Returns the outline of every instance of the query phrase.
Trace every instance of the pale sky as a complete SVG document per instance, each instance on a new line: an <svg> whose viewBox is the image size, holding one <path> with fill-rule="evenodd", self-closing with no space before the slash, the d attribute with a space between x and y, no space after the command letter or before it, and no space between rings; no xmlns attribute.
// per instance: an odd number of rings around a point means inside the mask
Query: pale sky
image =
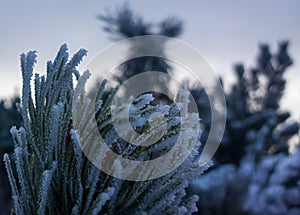
<svg viewBox="0 0 300 215"><path fill-rule="evenodd" d="M228 1L190 0L186 1L158 0L147 1L135 0L128 1L114 0L107 1L101 0L54 0L48 1L34 0L18 1L14 0L8 1L0 0L0 26L1 32L0 46L1 50L0 55L0 97L3 98L12 95L15 89L21 87L21 79L19 61L20 53L32 50L38 50L38 64L36 68L37 72L44 73L46 61L54 58L59 46L63 43L67 43L71 54L80 48L86 48L89 52L82 65L88 62L99 51L111 44L107 34L101 30L102 23L96 17L107 9L113 10L124 2L129 2L130 7L137 13L141 15L147 20L157 21L170 15L176 15L185 21L185 31L181 39L194 47L205 56L207 60L217 73L223 76L228 83L232 80L232 65L236 62L244 62L247 67L254 64L259 42L268 42L274 51L277 47L277 42L284 39L291 40L290 53L295 63L289 70L287 74L288 83L287 90L287 95L282 102L282 107L293 111L294 117L299 119L300 113L300 83L300 1L295 0L279 1L281 0Z"/></svg>

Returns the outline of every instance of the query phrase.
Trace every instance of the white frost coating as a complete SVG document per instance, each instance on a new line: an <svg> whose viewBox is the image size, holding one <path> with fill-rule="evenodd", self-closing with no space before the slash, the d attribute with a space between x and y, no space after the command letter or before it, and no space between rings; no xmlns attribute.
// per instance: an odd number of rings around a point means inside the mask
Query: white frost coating
<svg viewBox="0 0 300 215"><path fill-rule="evenodd" d="M14 176L8 155L4 156L5 164L12 190L14 211L18 214L28 213L33 214L55 213L68 214L73 213L90 214L116 214L121 213L144 214L156 206L156 212L174 213L174 209L180 208L182 215L194 211L196 200L190 201L184 199L185 191L189 180L199 176L203 171L195 160L200 143L198 141L191 153L176 170L158 179L139 182L134 182L117 179L102 172L83 155L79 144L84 140L92 141L92 146L82 145L88 149L102 153L99 140L89 133L82 136L82 132L74 129L74 121L78 118L78 126L84 130L91 130L89 116L95 116L94 108L99 109L99 132L103 132L103 139L109 142L111 147L127 156L131 156L138 160L149 160L165 151L169 150L178 138L182 118L175 106L165 105L151 105L153 97L150 93L136 98L131 106L132 116L132 124L135 129L147 128L146 124L153 112L158 112L167 119L167 131L165 136L147 150L141 149L134 145L128 146L119 138L111 127L112 121L107 105L101 96L95 101L80 99L75 103L70 99L76 91L81 99L87 96L84 89L86 81L90 75L87 71L81 77L75 68L78 64L85 52L81 51L68 63L67 47L63 44L54 62L47 63L47 74L43 76L35 75L34 95L30 86L33 65L36 57L34 52L22 56L23 87L22 108L22 115L24 119L24 128L16 129L14 126L11 130L15 143L15 152L16 162L14 166L18 173ZM150 176L154 173L146 169L151 166L132 166L127 174L134 175L134 174ZM194 117L188 116L192 119L182 129L183 134L193 136L197 133L193 124ZM158 123L141 132L147 137L147 132L156 135L160 135L156 128L161 127L158 115ZM181 145L175 147L181 150L190 149L193 137L180 141ZM174 160L181 156L181 152L173 153L173 161L163 163L161 171L169 167ZM115 160L110 160L119 168L112 168L111 171L121 172L125 165ZM72 115L72 104L81 109L83 114ZM74 92L73 79L74 73L78 81ZM103 96L104 84L99 89L99 94ZM146 137L136 140L141 143L146 142ZM16 186L15 176L22 186ZM102 165L112 164L107 163L100 159ZM31 150L28 154L27 147ZM131 139L134 136L128 134ZM108 156L104 152L103 157Z"/></svg>
<svg viewBox="0 0 300 215"><path fill-rule="evenodd" d="M51 170L45 170L43 174L43 177L40 189L39 201L38 214L45 214L46 204L47 206L47 200L50 196L50 195L49 191L51 182L53 175L53 174L57 167L57 163L55 162L53 162Z"/></svg>
<svg viewBox="0 0 300 215"><path fill-rule="evenodd" d="M91 214L94 215L98 215L105 203L114 195L115 189L116 188L110 187L109 187L106 192L104 192L99 196L100 198L96 200L96 204L93 209Z"/></svg>

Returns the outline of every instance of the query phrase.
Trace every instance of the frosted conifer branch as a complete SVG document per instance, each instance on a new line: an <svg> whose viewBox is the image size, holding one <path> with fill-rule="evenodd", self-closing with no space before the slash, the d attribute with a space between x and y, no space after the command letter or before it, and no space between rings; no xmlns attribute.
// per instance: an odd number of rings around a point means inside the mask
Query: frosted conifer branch
<svg viewBox="0 0 300 215"><path fill-rule="evenodd" d="M145 139L141 138L136 141L141 143L146 140L147 133L158 134L156 130L160 123L147 130L147 118L154 112L160 112L169 122L165 136L154 145L143 150L136 146L124 143L112 128L112 119L110 113L110 103L118 89L114 89L107 98L103 100L105 80L99 88L96 101L86 100L85 84L90 75L89 71L80 75L76 68L87 51L81 50L68 62L67 45L62 45L54 61L47 62L47 72L46 76L34 75L34 94L30 84L33 73L33 67L36 60L36 52L30 52L21 56L21 65L23 80L23 90L21 110L24 122L24 128L17 129L14 126L11 130L15 144L15 167L18 173L14 175L8 155L3 156L12 190L13 206L15 214L114 214L129 213L133 214L160 213L172 214L178 208L180 214L188 214L196 210L196 197L185 200L185 190L191 179L200 175L203 170L196 162L197 152L200 142L197 143L190 156L174 171L158 179L141 182L124 181L108 175L98 169L84 156L79 143L86 139L93 142L89 150L97 149L100 140L88 134L82 136L81 132L74 129L73 123L74 119L80 119L78 127L87 132L90 128L90 118L95 116L96 108L98 129L103 133L104 140L110 142L110 146L115 147L124 155L138 159L149 159L172 147L172 143L178 136L181 121L175 105L150 105L154 97L149 93L136 98L132 105L132 124L134 129L138 129L145 134ZM194 117L189 115L189 121L182 127L185 135L195 136L192 124ZM72 104L84 111L82 115L72 115ZM183 150L191 146L192 138L186 138L186 144L178 146ZM83 99L78 99L74 105L72 98L75 92ZM72 87L74 74L78 80L76 88ZM134 172L130 174L150 174L144 166L145 172ZM187 105L187 100L180 104L183 108ZM116 107L120 114L123 107ZM175 153L173 159L180 155ZM132 136L130 132L125 135ZM171 164L165 163L165 167ZM116 169L112 171L120 171Z"/></svg>

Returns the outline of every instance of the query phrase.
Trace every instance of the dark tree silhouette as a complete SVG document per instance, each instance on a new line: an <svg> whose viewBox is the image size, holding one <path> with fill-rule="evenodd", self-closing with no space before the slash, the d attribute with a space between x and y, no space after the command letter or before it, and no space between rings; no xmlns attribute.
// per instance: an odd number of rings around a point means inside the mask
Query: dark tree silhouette
<svg viewBox="0 0 300 215"><path fill-rule="evenodd" d="M278 51L274 54L270 53L269 46L265 44L261 45L256 68L246 70L242 64L237 64L234 68L237 79L230 92L226 93L227 107L227 125L223 139L215 157L215 166L209 170L206 174L193 182L191 192L199 194L200 200L198 205L200 214L255 214L259 215L266 214L300 214L300 197L299 187L300 169L299 150L293 155L289 155L289 139L299 133L299 126L297 122L286 122L291 113L280 111L280 100L284 94L285 82L284 74L292 63L288 53L288 41L279 43Z"/></svg>
<svg viewBox="0 0 300 215"><path fill-rule="evenodd" d="M167 18L157 23L146 22L143 18L133 13L127 5L123 5L122 7L117 10L115 14L107 13L99 16L99 19L105 23L103 30L110 34L112 40L117 40L124 39L136 36L153 35L158 35L170 37L178 37L182 34L183 28L183 22L179 19L174 16L167 17ZM120 65L119 68L122 72L115 77L118 82L122 83L130 78L135 75L148 71L156 71L164 73L170 73L172 70L172 68L168 62L162 58L158 57L150 56L145 56L129 60ZM165 102L169 102L171 98L167 98L166 96L159 93L153 93L156 99L155 101ZM161 83L158 87L162 87Z"/></svg>
<svg viewBox="0 0 300 215"><path fill-rule="evenodd" d="M288 139L297 133L299 129L297 123L284 123L290 116L290 112L282 112L279 107L281 99L283 95L286 81L284 75L288 67L293 63L288 54L288 41L280 42L278 52L272 55L269 50L269 46L265 44L260 45L260 50L256 67L246 71L241 63L234 66L237 81L232 87L231 91L226 94L228 115L227 120L227 131L216 157L219 163L234 163L238 165L240 161L250 149L250 151L255 150L259 155L282 152L288 153ZM268 125L268 132L259 135L263 140L257 145L253 145L255 142L253 134L259 131Z"/></svg>
<svg viewBox="0 0 300 215"><path fill-rule="evenodd" d="M10 155L13 151L13 141L12 137L10 133L10 128L14 125L21 126L22 120L21 116L17 109L17 105L20 101L20 97L16 96L7 101L3 100L0 101L0 157L3 158L4 153L9 153ZM8 181L3 161L1 158L0 163L0 208L1 214L9 214L10 210L10 190Z"/></svg>

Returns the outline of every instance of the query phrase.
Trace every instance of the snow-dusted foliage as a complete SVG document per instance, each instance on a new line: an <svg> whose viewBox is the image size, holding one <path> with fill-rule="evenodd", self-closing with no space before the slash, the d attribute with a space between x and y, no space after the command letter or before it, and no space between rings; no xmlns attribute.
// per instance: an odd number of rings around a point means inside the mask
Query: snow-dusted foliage
<svg viewBox="0 0 300 215"><path fill-rule="evenodd" d="M255 167L252 172L250 182L246 194L246 199L243 204L243 210L245 213L258 215L265 214L277 215L284 214L295 215L300 214L300 146L294 155L288 156L280 154L263 158Z"/></svg>
<svg viewBox="0 0 300 215"><path fill-rule="evenodd" d="M221 165L205 174L198 179L193 181L191 187L195 193L200 194L199 206L200 204L200 214L237 214L262 215L266 214L275 215L281 215L285 214L294 215L300 214L300 147L294 155L286 155L281 153L273 156L264 156L258 163L254 162L253 157L248 157L244 159L239 167L232 164Z"/></svg>
<svg viewBox="0 0 300 215"><path fill-rule="evenodd" d="M72 116L72 100L75 90L79 91L80 95L84 96L84 85L90 73L86 72L80 75L76 68L85 54L86 50L81 50L68 61L67 45L62 45L54 61L47 64L47 75L34 74L34 86L31 85L34 65L36 61L36 52L30 52L21 55L21 65L23 80L22 103L20 109L24 122L24 127L11 129L15 144L14 157L15 163L13 164L9 155L5 153L4 160L12 191L13 207L12 212L18 214L190 214L197 211L196 203L198 196L185 197L185 189L191 179L199 176L202 170L196 162L197 148L193 150L190 156L176 169L170 173L158 179L136 182L121 180L108 175L96 168L84 155L79 144L83 137L80 137L80 132L74 129L72 119L79 116ZM97 94L99 99L95 102L81 104L78 108L97 108L96 115L98 128L105 140L111 141L111 148L124 156L130 156L136 159L146 160L155 156L160 156L162 152L172 146L172 141L176 141L181 121L178 115L178 107L170 105L149 105L153 98L151 94L145 94L135 99L131 106L132 126L140 133L147 131L148 125L147 116L155 110L167 117L168 129L163 139L153 146L144 148L128 146L117 136L112 128L109 103L117 90L113 90L105 100L101 100L105 83L104 81ZM187 135L196 132L189 124L183 126ZM79 126L84 129L89 124L85 124L87 118L82 115L82 120ZM73 81L74 75L77 80L77 86L74 90ZM153 128L151 132L156 132ZM187 144L190 139L186 139ZM200 145L199 141L196 145Z"/></svg>
<svg viewBox="0 0 300 215"><path fill-rule="evenodd" d="M257 68L247 72L242 64L238 64L235 68L237 79L237 83L233 85L231 92L226 95L228 112L227 127L218 152L215 158L215 166L199 178L192 182L191 193L197 194L201 197L198 203L199 209L199 214L247 214L251 215L278 214L299 214L300 202L300 173L299 150L294 154L289 154L289 139L299 133L299 126L297 122L292 122L287 120L291 115L287 112L283 112L278 108L285 88L284 72L292 63L287 51L289 42L281 42L277 54L271 54L268 45L261 45Z"/></svg>

